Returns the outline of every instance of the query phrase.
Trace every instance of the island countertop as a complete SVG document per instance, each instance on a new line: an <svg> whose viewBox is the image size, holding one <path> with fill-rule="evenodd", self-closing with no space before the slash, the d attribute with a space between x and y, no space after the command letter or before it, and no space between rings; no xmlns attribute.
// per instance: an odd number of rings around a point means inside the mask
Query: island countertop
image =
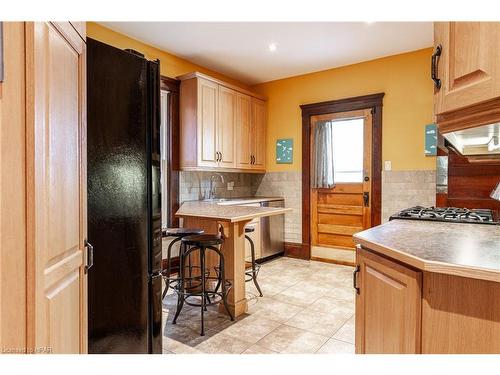
<svg viewBox="0 0 500 375"><path fill-rule="evenodd" d="M354 234L354 242L374 251L424 271L441 273L500 282L500 225L437 222L410 220L393 220L376 227Z"/></svg>
<svg viewBox="0 0 500 375"><path fill-rule="evenodd" d="M235 204L227 203L231 201L224 201L220 202L214 201L187 201L182 203L179 209L176 213L176 216L181 217L194 217L218 220L222 221L235 222L250 220L255 218L283 214L292 210L290 208L262 207L245 206L245 204L252 203L247 200L242 200ZM253 200L256 202L262 201L260 200Z"/></svg>

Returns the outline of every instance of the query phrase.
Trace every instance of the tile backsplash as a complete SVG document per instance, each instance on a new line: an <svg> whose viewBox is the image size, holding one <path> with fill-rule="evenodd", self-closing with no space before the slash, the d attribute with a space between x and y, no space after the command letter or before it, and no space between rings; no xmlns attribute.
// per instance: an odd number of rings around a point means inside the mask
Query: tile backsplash
<svg viewBox="0 0 500 375"><path fill-rule="evenodd" d="M391 215L403 209L418 205L430 207L435 205L436 189L436 170L405 170L403 171L382 171L382 222L386 222Z"/></svg>
<svg viewBox="0 0 500 375"><path fill-rule="evenodd" d="M191 200L209 199L210 178L214 172L181 171L179 176L180 186L179 185L180 202ZM215 195L218 198L244 197L253 195L252 188L252 179L253 175L249 173L226 173L220 173L224 179L224 184L219 177L214 177ZM234 182L233 190L227 190L227 182Z"/></svg>
<svg viewBox="0 0 500 375"><path fill-rule="evenodd" d="M292 208L292 212L285 214L285 241L290 242L301 242L301 172L270 172L265 174L237 173L220 173L224 178L224 183L221 182L220 177L214 178L214 182L216 197L221 198L243 197L254 196L274 196L285 197L285 207ZM181 171L180 174L180 202L191 200L196 200L205 199L209 197L210 178L213 173L209 172ZM227 190L227 182L234 182L233 190Z"/></svg>
<svg viewBox="0 0 500 375"><path fill-rule="evenodd" d="M291 208L292 212L285 214L285 242L302 243L302 199L301 172L270 172L263 174L239 173L220 173L224 178L223 184L219 177L214 179L216 197L225 198L254 196L279 196L285 198L285 206ZM436 172L432 170L407 170L403 171L382 171L382 222L388 221L389 216L405 208L417 205L430 206L435 205L436 183ZM180 202L191 200L196 200L208 198L211 172L182 171L180 175ZM233 190L227 190L227 182L234 182Z"/></svg>
<svg viewBox="0 0 500 375"><path fill-rule="evenodd" d="M285 214L285 242L302 243L302 197L301 172L269 172L265 174L254 175L252 179L252 189L255 195L260 196L279 196L285 198L285 207L293 209L290 213Z"/></svg>

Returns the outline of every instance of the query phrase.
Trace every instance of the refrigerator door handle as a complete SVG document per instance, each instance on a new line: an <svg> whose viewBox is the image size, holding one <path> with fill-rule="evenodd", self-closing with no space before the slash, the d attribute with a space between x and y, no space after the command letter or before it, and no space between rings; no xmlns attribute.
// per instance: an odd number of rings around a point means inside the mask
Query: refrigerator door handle
<svg viewBox="0 0 500 375"><path fill-rule="evenodd" d="M87 274L89 269L93 266L93 251L94 249L90 242L89 243L87 239L85 239L84 243L86 248L88 249L87 258L87 263L84 268L84 273Z"/></svg>

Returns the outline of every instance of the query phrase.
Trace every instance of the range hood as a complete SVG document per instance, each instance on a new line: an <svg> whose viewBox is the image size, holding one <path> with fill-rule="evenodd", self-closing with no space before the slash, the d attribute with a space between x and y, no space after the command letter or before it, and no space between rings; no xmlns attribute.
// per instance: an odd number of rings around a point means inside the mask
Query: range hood
<svg viewBox="0 0 500 375"><path fill-rule="evenodd" d="M485 156L490 157L500 158L500 123L494 123L473 128L465 129L443 134L443 136L461 155L474 158L475 156L480 158Z"/></svg>

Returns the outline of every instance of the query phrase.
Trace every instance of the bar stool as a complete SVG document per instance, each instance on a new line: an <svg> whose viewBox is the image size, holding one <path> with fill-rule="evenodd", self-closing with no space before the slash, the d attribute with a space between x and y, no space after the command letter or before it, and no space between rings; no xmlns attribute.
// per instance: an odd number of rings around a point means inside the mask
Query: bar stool
<svg viewBox="0 0 500 375"><path fill-rule="evenodd" d="M204 312L207 306L216 304L222 301L232 321L234 317L229 309L227 301L227 296L232 284L225 278L224 257L221 251L215 246L221 245L224 241L219 235L203 234L184 237L180 242L188 248L180 255L180 279L175 289L178 295L177 309L172 323L176 324L177 319L183 307L184 303L191 306L200 307L201 313L201 336L204 336ZM195 276L185 276L185 260L195 251L199 251L200 274ZM210 276L210 271L206 266L206 254L210 251L215 252L219 258L218 272L216 272L216 276ZM200 281L193 286L192 280ZM216 284L214 288L209 287L214 284Z"/></svg>
<svg viewBox="0 0 500 375"><path fill-rule="evenodd" d="M203 234L204 230L196 228L163 228L162 231L162 238L171 237L175 237L168 246L167 253L167 258L162 260L162 272L163 279L166 285L165 289L162 295L162 301L168 291L168 289L172 287L172 284L179 282L179 277L173 279L171 274L179 271L179 266L172 267L171 256L171 251L174 244L180 241L187 236ZM185 245L181 244L179 251L179 260L180 258L180 254L185 251ZM189 262L190 272L191 272L193 268Z"/></svg>
<svg viewBox="0 0 500 375"><path fill-rule="evenodd" d="M255 248L253 240L249 237L246 233L251 233L255 231L255 227L245 227L245 239L249 241L251 249L251 262L245 261L245 274L247 277L245 280L245 282L253 281L261 297L263 297L262 291L257 281L257 277L261 266L255 260Z"/></svg>

